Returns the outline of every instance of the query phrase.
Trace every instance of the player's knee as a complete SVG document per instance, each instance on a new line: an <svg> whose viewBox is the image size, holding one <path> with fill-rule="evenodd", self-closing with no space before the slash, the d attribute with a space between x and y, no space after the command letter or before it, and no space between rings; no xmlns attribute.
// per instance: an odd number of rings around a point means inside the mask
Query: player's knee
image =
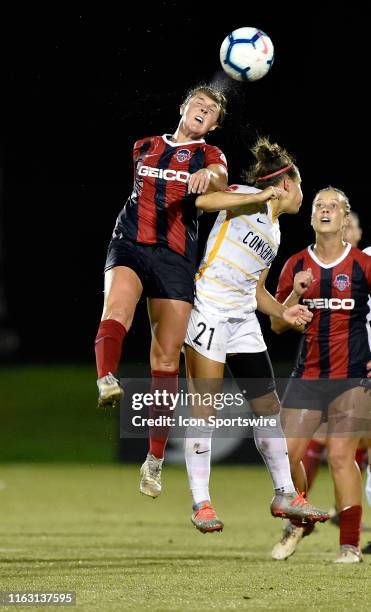
<svg viewBox="0 0 371 612"><path fill-rule="evenodd" d="M102 320L113 319L121 323L126 329L128 331L131 326L133 318L134 313L131 312L130 309L126 308L121 304L113 303L108 303L105 305L103 313Z"/></svg>
<svg viewBox="0 0 371 612"><path fill-rule="evenodd" d="M179 362L171 361L173 362L164 362L151 360L151 369L154 370L161 372L168 373L178 371L179 367Z"/></svg>
<svg viewBox="0 0 371 612"><path fill-rule="evenodd" d="M164 371L172 371L179 368L179 364L180 354L182 343L173 343L170 345L161 345L158 343L154 343L151 348L151 365L152 369Z"/></svg>
<svg viewBox="0 0 371 612"><path fill-rule="evenodd" d="M157 359L153 357L151 359L151 366L152 370L156 370L164 372L173 372L179 368L179 359L173 358L172 359L168 358L163 358Z"/></svg>
<svg viewBox="0 0 371 612"><path fill-rule="evenodd" d="M151 351L151 367L156 370L163 371L173 371L178 369L179 365L180 351L172 351L167 352L156 349Z"/></svg>

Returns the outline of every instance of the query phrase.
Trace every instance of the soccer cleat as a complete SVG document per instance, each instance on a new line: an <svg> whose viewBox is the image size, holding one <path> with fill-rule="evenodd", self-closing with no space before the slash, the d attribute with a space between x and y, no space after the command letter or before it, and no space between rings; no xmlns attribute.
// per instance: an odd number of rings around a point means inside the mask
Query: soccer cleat
<svg viewBox="0 0 371 612"><path fill-rule="evenodd" d="M162 490L161 475L163 459L157 459L153 454L148 454L147 457L140 470L141 479L140 484L140 492L145 495L155 498L160 495Z"/></svg>
<svg viewBox="0 0 371 612"><path fill-rule="evenodd" d="M196 528L203 533L208 533L222 531L224 526L223 522L218 518L215 511L212 506L210 501L206 500L193 506L193 513L191 519L191 521Z"/></svg>
<svg viewBox="0 0 371 612"><path fill-rule="evenodd" d="M285 560L295 553L297 546L300 541L304 536L304 528L293 525L289 520L286 526L285 526L281 540L273 547L271 555L273 559L278 560Z"/></svg>
<svg viewBox="0 0 371 612"><path fill-rule="evenodd" d="M107 375L97 380L97 384L99 392L98 401L98 407L100 408L110 406L114 409L120 401L122 390L120 386L119 382L110 371Z"/></svg>
<svg viewBox="0 0 371 612"><path fill-rule="evenodd" d="M350 545L340 545L340 552L339 556L335 559L334 563L342 563L346 564L355 563L359 563L363 561L362 553L361 553L360 549L354 546Z"/></svg>
<svg viewBox="0 0 371 612"><path fill-rule="evenodd" d="M318 509L307 501L302 493L292 492L294 493L276 493L271 503L271 513L274 517L287 518L293 520L298 520L305 523L310 522L326 522L330 517L328 512Z"/></svg>

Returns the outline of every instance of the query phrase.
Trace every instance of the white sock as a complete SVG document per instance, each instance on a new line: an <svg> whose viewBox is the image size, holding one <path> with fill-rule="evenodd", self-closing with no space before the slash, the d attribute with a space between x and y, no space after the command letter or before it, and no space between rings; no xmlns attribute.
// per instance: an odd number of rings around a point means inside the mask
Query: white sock
<svg viewBox="0 0 371 612"><path fill-rule="evenodd" d="M211 449L211 443L214 427L206 425L202 427L188 427L186 432L185 443L185 457L189 483L192 494L194 505L206 500L210 500L209 488Z"/></svg>
<svg viewBox="0 0 371 612"><path fill-rule="evenodd" d="M288 455L286 439L281 426L280 413L271 416L276 419L276 425L272 427L271 426L263 427L254 426L254 434L255 444L264 461L272 479L274 488L276 492L291 493L296 490L292 480Z"/></svg>
<svg viewBox="0 0 371 612"><path fill-rule="evenodd" d="M365 491L369 506L371 507L371 470L370 465L368 465L367 470L367 479L365 487ZM370 450L369 448L369 452L371 452Z"/></svg>

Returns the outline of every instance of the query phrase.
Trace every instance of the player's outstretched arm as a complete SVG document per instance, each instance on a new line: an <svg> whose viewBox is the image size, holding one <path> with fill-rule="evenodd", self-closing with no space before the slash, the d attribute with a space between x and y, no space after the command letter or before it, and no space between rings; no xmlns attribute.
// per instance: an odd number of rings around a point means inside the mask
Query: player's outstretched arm
<svg viewBox="0 0 371 612"><path fill-rule="evenodd" d="M309 267L306 271L302 271L297 273L294 278L292 290L282 305L289 308L299 304L299 301L312 282L313 278L312 270ZM305 324L299 325L290 323L286 318L280 318L271 315L271 328L275 333L280 334L290 329L294 329L299 332L303 333L305 329ZM312 315L310 319L311 321Z"/></svg>
<svg viewBox="0 0 371 612"><path fill-rule="evenodd" d="M196 206L205 212L217 212L221 210L236 210L245 206L247 208L252 205L261 204L273 199L279 199L282 194L282 189L271 186L260 192L252 193L237 193L226 191L219 191L202 195L196 199ZM243 210L240 211L242 215Z"/></svg>

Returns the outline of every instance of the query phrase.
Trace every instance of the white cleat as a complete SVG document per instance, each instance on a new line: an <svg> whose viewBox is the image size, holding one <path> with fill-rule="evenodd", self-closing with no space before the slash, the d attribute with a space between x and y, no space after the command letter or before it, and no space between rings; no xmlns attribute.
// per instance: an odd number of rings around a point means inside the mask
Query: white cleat
<svg viewBox="0 0 371 612"><path fill-rule="evenodd" d="M338 557L334 561L334 563L342 563L346 564L355 563L359 563L363 561L362 553L361 553L360 549L351 545L340 545L340 553Z"/></svg>
<svg viewBox="0 0 371 612"><path fill-rule="evenodd" d="M155 498L160 495L162 490L161 475L163 459L157 459L153 454L148 454L146 459L141 468L140 473L141 477L140 486L140 492L145 495Z"/></svg>
<svg viewBox="0 0 371 612"><path fill-rule="evenodd" d="M115 408L118 403L119 405L122 392L119 382L113 375L110 371L107 375L97 380L97 384L99 393L98 400L98 407L100 408L108 406Z"/></svg>
<svg viewBox="0 0 371 612"><path fill-rule="evenodd" d="M271 555L273 559L278 560L285 560L295 553L298 544L302 538L304 533L304 528L295 526L290 522L288 522L283 531L283 535L280 541L273 547Z"/></svg>

